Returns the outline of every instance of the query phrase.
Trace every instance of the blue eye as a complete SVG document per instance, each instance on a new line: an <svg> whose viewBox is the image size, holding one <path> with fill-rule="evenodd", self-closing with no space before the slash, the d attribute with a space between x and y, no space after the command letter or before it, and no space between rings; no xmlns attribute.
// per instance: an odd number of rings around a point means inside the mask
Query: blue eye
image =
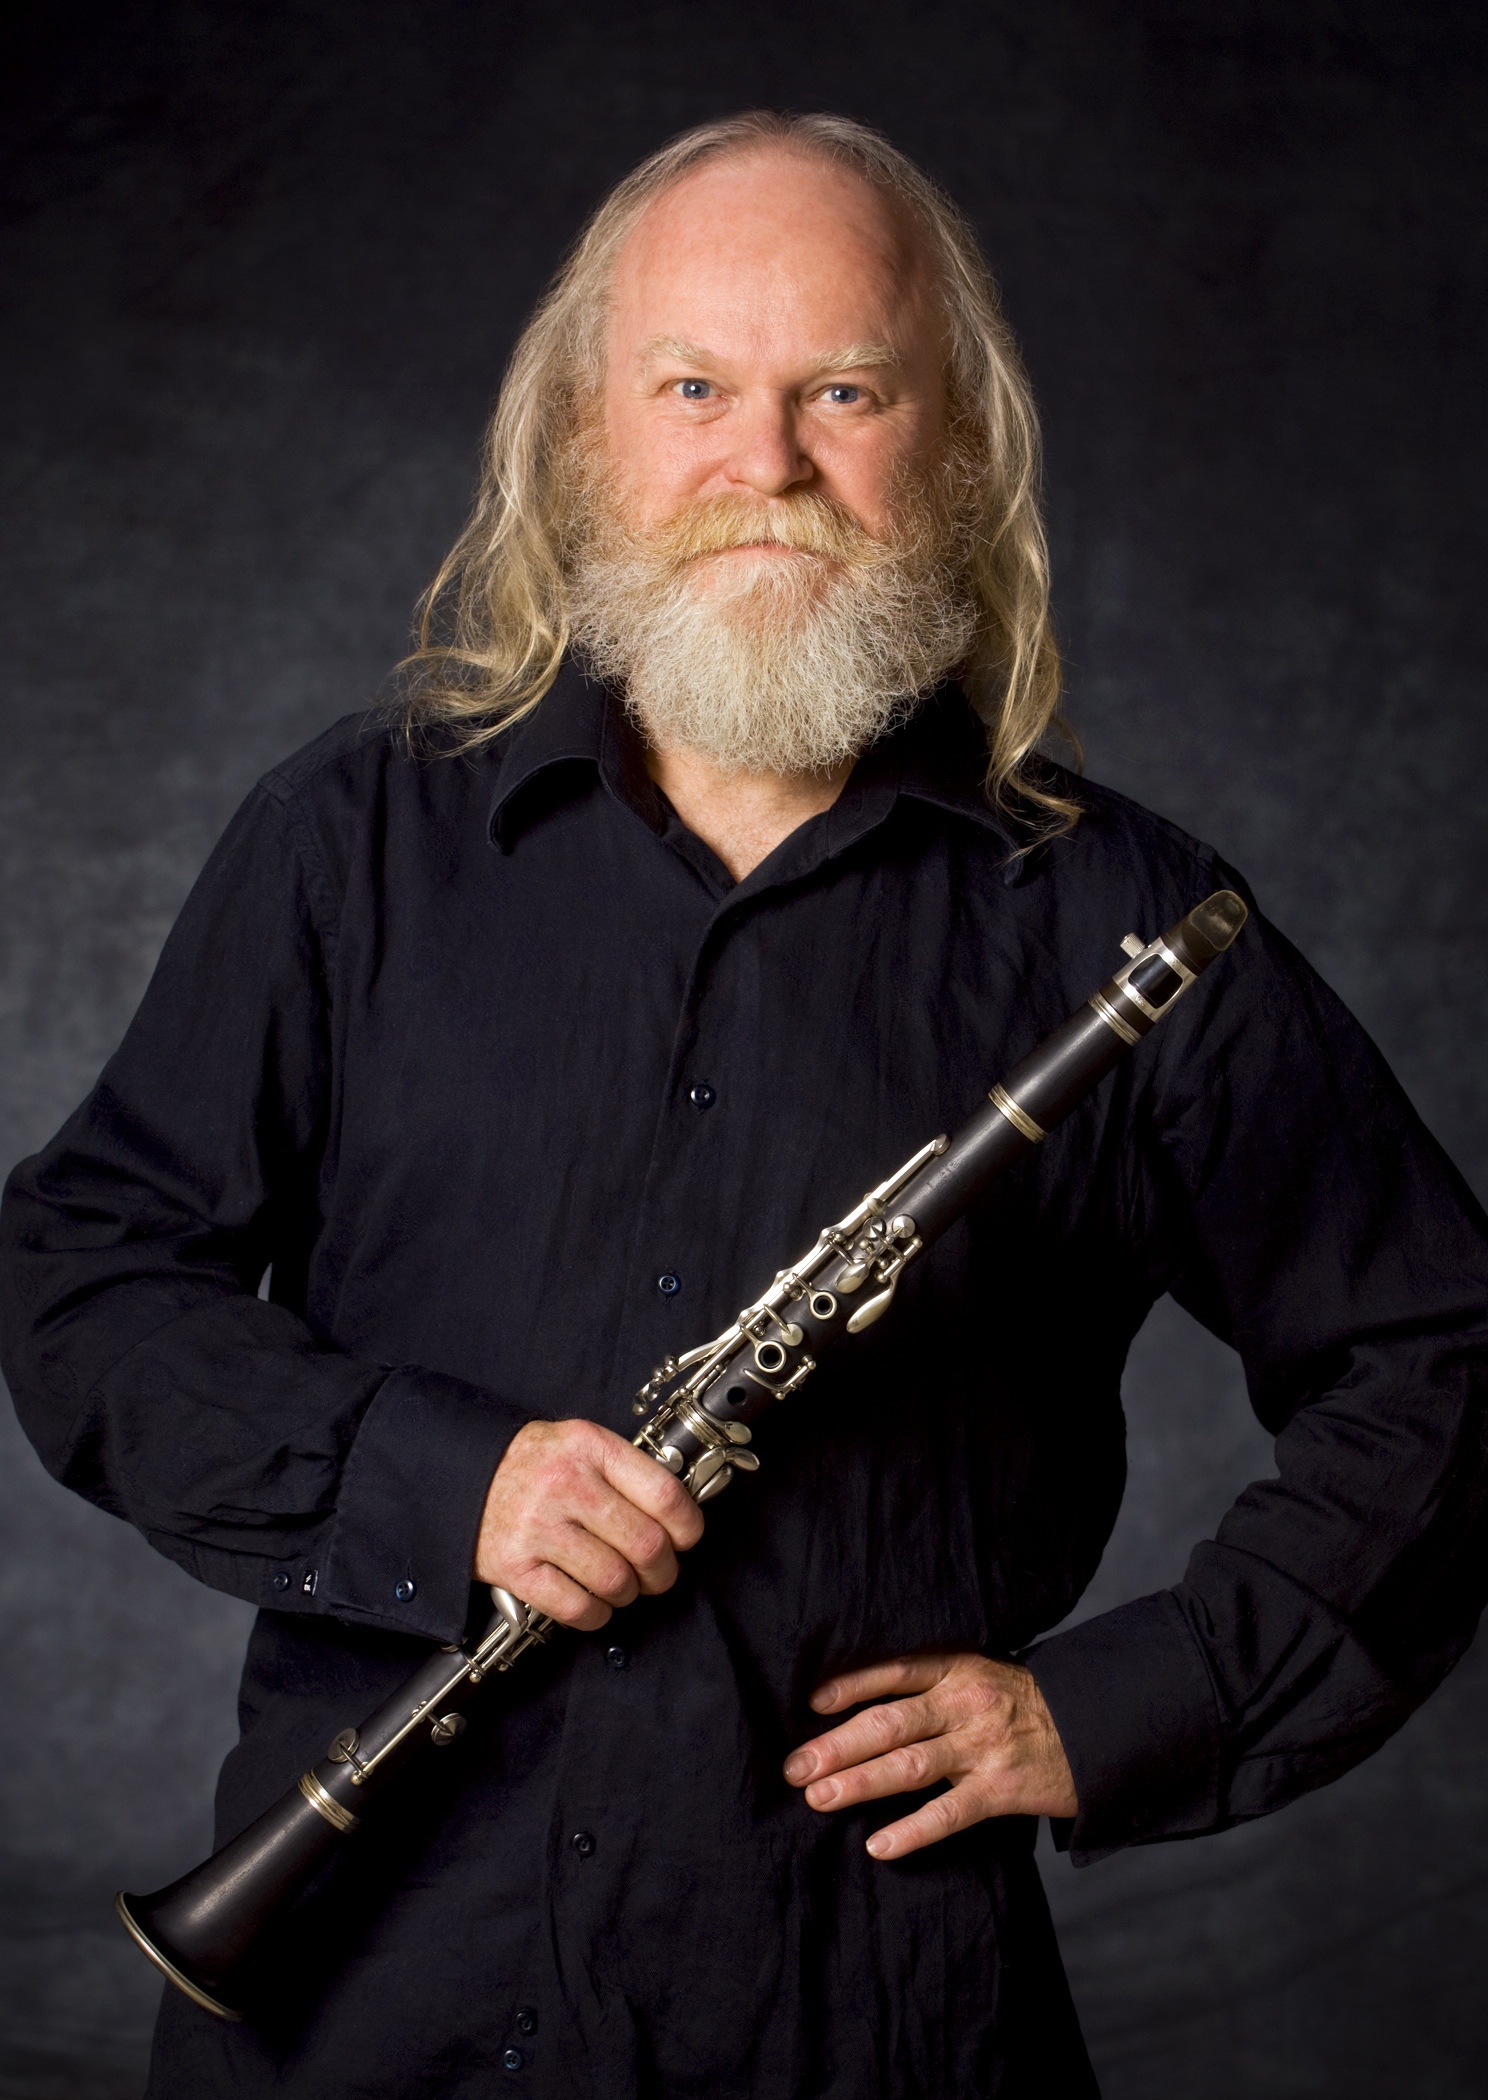
<svg viewBox="0 0 1488 2100"><path fill-rule="evenodd" d="M860 389L851 385L842 384L833 386L827 389L828 398L836 405L851 405L860 397Z"/></svg>
<svg viewBox="0 0 1488 2100"><path fill-rule="evenodd" d="M709 383L696 379L687 379L678 383L677 390L684 399L699 401L708 398L712 391Z"/></svg>

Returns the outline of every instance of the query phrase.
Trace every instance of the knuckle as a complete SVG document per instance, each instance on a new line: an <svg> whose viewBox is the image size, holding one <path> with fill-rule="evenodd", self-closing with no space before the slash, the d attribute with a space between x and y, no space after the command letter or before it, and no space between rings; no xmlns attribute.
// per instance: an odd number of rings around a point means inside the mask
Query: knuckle
<svg viewBox="0 0 1488 2100"><path fill-rule="evenodd" d="M611 1616L609 1608L555 1572L551 1570L547 1578L530 1586L529 1601L562 1624L575 1630L594 1630Z"/></svg>
<svg viewBox="0 0 1488 2100"><path fill-rule="evenodd" d="M592 1592L607 1600L622 1601L633 1587L634 1578L631 1570L624 1562L617 1561L607 1564L595 1574L588 1585Z"/></svg>
<svg viewBox="0 0 1488 2100"><path fill-rule="evenodd" d="M633 1563L639 1567L652 1568L664 1559L669 1549L670 1541L667 1533L662 1525L652 1520L643 1520L637 1529L632 1556Z"/></svg>
<svg viewBox="0 0 1488 2100"><path fill-rule="evenodd" d="M970 1678L958 1688L954 1696L957 1707L967 1718L976 1718L998 1709L1002 1705L1004 1696L999 1687L987 1679L978 1676Z"/></svg>
<svg viewBox="0 0 1488 2100"><path fill-rule="evenodd" d="M895 1740L887 1720L888 1709L874 1708L860 1716L862 1739L871 1749L882 1751L892 1747Z"/></svg>
<svg viewBox="0 0 1488 2100"><path fill-rule="evenodd" d="M664 1478L662 1506L667 1518L684 1531L700 1531L704 1521L701 1510L676 1477L667 1474Z"/></svg>
<svg viewBox="0 0 1488 2100"><path fill-rule="evenodd" d="M896 1762L900 1773L911 1788L919 1787L928 1783L931 1776L931 1760L927 1746L923 1743L915 1743L906 1746L897 1753Z"/></svg>
<svg viewBox="0 0 1488 2100"><path fill-rule="evenodd" d="M599 1426L581 1418L575 1418L558 1425L561 1447L566 1457L572 1462L581 1465L592 1465L599 1462L603 1454L603 1433Z"/></svg>

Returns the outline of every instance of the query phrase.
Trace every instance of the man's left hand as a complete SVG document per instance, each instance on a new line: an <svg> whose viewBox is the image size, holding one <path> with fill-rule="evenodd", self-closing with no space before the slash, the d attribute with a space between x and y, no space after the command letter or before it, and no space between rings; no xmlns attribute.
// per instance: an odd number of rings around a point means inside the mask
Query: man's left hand
<svg viewBox="0 0 1488 2100"><path fill-rule="evenodd" d="M788 1782L804 1787L807 1803L824 1812L950 1780L949 1789L868 1839L867 1850L879 1859L900 1857L992 1815L1074 1816L1078 1807L1074 1784L1061 1741L1035 1681L1027 1669L972 1653L911 1656L826 1680L811 1697L812 1710L824 1714L865 1701L887 1699L795 1751L783 1767Z"/></svg>

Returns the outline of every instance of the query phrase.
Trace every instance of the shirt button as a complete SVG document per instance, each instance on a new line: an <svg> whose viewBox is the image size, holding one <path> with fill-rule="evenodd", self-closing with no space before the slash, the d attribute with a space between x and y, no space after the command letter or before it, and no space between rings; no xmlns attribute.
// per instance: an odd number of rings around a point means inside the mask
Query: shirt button
<svg viewBox="0 0 1488 2100"><path fill-rule="evenodd" d="M396 1599L401 1602L407 1602L412 1600L416 1593L416 1585L413 1579L405 1577L397 1582L394 1587L394 1594Z"/></svg>
<svg viewBox="0 0 1488 2100"><path fill-rule="evenodd" d="M605 1652L605 1660L608 1667L614 1671L622 1671L627 1667L629 1658L628 1651L622 1646L614 1645L607 1648Z"/></svg>
<svg viewBox="0 0 1488 2100"><path fill-rule="evenodd" d="M689 1099L696 1110L703 1111L710 1109L717 1099L716 1091L712 1086L701 1083L690 1088Z"/></svg>
<svg viewBox="0 0 1488 2100"><path fill-rule="evenodd" d="M520 2049L513 2047L505 2051L502 2058L504 2068L511 2072L518 2072L523 2068L525 2059L523 2053Z"/></svg>
<svg viewBox="0 0 1488 2100"><path fill-rule="evenodd" d="M674 1296L681 1290L681 1279L675 1272L664 1272L657 1278L657 1287L660 1293L666 1297Z"/></svg>
<svg viewBox="0 0 1488 2100"><path fill-rule="evenodd" d="M289 1574L281 1570L272 1576L272 1585L275 1591L281 1593L287 1591L291 1584L291 1578Z"/></svg>
<svg viewBox="0 0 1488 2100"><path fill-rule="evenodd" d="M588 1831L579 1831L573 1835L571 1842L575 1853L582 1859L589 1859L596 1851L596 1838Z"/></svg>
<svg viewBox="0 0 1488 2100"><path fill-rule="evenodd" d="M514 2023L519 2033L529 2037L538 2030L538 2015L535 2009L528 2007L521 2007L516 2013Z"/></svg>

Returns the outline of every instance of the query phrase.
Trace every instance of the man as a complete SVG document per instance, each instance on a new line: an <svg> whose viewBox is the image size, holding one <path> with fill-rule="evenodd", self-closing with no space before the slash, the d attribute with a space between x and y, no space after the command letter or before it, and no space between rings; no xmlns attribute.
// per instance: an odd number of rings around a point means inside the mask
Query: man
<svg viewBox="0 0 1488 2100"><path fill-rule="evenodd" d="M1484 1222L1355 1025L1259 915L1161 1032L908 1274L893 1315L760 1429L761 1473L702 1514L629 1439L633 1390L660 1357L706 1339L865 1188L941 1129L1111 971L1123 932L1154 933L1230 877L1204 847L1034 755L1057 707L1030 402L971 235L913 167L842 119L749 117L694 132L637 170L606 202L518 348L495 420L479 508L436 585L402 724L356 717L272 773L242 810L189 902L130 1035L88 1102L8 1193L7 1374L47 1464L203 1579L261 1604L218 1810L225 1841L467 1619L471 1582L501 1584L576 1630L503 1680L463 1739L361 1832L276 1935L240 2028L167 1994L151 2094L477 2095L509 2082L554 2095L1064 2095L1094 2091L1031 1859L1036 1816L1055 1816L1077 1858L1264 1814L1381 1743L1463 1652L1484 1594ZM1033 1646L1089 1581L1121 1497L1120 1370L1130 1338L1165 1289L1240 1349L1279 1455L1174 1589Z"/></svg>

